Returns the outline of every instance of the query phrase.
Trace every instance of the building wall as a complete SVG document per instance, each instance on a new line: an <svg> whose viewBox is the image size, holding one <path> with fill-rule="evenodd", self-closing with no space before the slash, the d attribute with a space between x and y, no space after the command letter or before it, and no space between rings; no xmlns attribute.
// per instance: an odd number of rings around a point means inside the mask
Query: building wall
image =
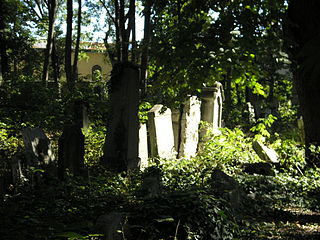
<svg viewBox="0 0 320 240"><path fill-rule="evenodd" d="M82 59L79 59L78 64L78 70L79 78L85 78L88 80L92 80L92 75L93 67L97 65L101 67L101 73L103 77L103 79L109 80L112 67L110 62L103 52L86 52L86 57Z"/></svg>

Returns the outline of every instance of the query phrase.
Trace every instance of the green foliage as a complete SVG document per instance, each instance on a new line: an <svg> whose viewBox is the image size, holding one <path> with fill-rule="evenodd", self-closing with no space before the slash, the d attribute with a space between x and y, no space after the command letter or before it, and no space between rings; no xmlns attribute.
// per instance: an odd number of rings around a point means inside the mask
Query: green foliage
<svg viewBox="0 0 320 240"><path fill-rule="evenodd" d="M276 117L270 114L265 118L261 118L257 120L257 124L249 130L255 134L255 139L260 140L261 140L264 138L270 138L271 136L270 132L267 130L270 129L272 125L277 119Z"/></svg>
<svg viewBox="0 0 320 240"><path fill-rule="evenodd" d="M139 122L142 123L147 123L148 119L148 116L147 115L149 110L151 109L152 105L148 102L144 102L139 105Z"/></svg>
<svg viewBox="0 0 320 240"><path fill-rule="evenodd" d="M105 139L106 130L104 126L96 126L95 128L91 125L88 130L84 132L85 138L85 163L89 166L95 166L99 165L100 159L100 158L103 154L103 146Z"/></svg>
<svg viewBox="0 0 320 240"><path fill-rule="evenodd" d="M218 167L223 169L229 172L236 171L236 168L240 166L244 163L248 163L257 161L258 159L252 148L252 139L246 137L244 133L238 128L231 130L227 128L221 128L221 135L214 134L208 131L209 140L204 143L201 151L198 157L201 161L208 162L213 167Z"/></svg>

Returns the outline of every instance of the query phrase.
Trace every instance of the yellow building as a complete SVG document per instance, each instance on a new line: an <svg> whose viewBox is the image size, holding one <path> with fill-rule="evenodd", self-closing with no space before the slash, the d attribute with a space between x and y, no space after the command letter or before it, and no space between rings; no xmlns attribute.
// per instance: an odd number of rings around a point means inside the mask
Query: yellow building
<svg viewBox="0 0 320 240"><path fill-rule="evenodd" d="M101 76L103 80L109 80L112 67L111 63L108 57L107 58L106 50L103 43L81 43L81 53L79 54L78 67L78 75L80 80L94 80L100 76Z"/></svg>
<svg viewBox="0 0 320 240"><path fill-rule="evenodd" d="M112 67L111 63L106 53L106 49L103 43L85 42L80 43L80 50L78 62L78 79L81 81L91 81L97 79L100 75L102 80L109 80ZM39 40L34 46L34 48L41 49L46 49L46 40ZM65 79L65 73L62 73L62 79ZM74 58L74 54L72 54L72 65Z"/></svg>

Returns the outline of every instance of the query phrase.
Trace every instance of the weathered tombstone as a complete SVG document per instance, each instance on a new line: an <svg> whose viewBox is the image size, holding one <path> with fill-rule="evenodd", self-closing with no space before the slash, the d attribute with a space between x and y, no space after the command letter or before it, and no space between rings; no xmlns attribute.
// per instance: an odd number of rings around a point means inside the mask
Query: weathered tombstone
<svg viewBox="0 0 320 240"><path fill-rule="evenodd" d="M157 157L170 159L171 158L175 158L176 154L174 150L174 139L172 123L171 111L168 107L165 111L163 105L157 103L148 113L148 125L150 140L150 145L151 157Z"/></svg>
<svg viewBox="0 0 320 240"><path fill-rule="evenodd" d="M150 167L146 169L147 170L143 173L142 177L141 192L141 196L146 197L153 197L159 195L161 191L162 183L161 176L162 174L161 169L160 169L156 167Z"/></svg>
<svg viewBox="0 0 320 240"><path fill-rule="evenodd" d="M143 168L141 169L148 167L148 145L147 130L147 126L144 122L144 124L140 124L139 135L139 157L141 162L140 163L140 168Z"/></svg>
<svg viewBox="0 0 320 240"><path fill-rule="evenodd" d="M41 129L37 128L26 128L22 130L22 134L23 140L25 147L25 151L27 155L28 159L28 164L34 166L45 166L49 164L54 161L55 158L53 153L51 147L50 141L46 135Z"/></svg>
<svg viewBox="0 0 320 240"><path fill-rule="evenodd" d="M65 171L67 168L75 175L80 175L82 169L84 165L84 137L81 130L80 126L76 124L72 125L66 125L61 136L58 142L59 148L58 155L59 153L58 160L58 177L63 180L65 176Z"/></svg>
<svg viewBox="0 0 320 240"><path fill-rule="evenodd" d="M200 122L201 114L200 108L202 103L196 98L198 97L192 96L184 105L183 111L181 119L181 125L180 144L178 156L180 157L184 157L188 158L192 157L196 155L199 137L199 130L198 132Z"/></svg>
<svg viewBox="0 0 320 240"><path fill-rule="evenodd" d="M254 141L252 145L255 151L260 158L262 160L273 163L279 163L279 158L276 152L272 149L267 147L258 141Z"/></svg>
<svg viewBox="0 0 320 240"><path fill-rule="evenodd" d="M129 227L127 223L126 222L126 216L122 213L114 211L113 211L108 214L102 215L97 219L95 227L95 231L99 233L103 233L105 237L104 239L109 240L120 240L124 239L123 236L128 237L129 237L130 233Z"/></svg>
<svg viewBox="0 0 320 240"><path fill-rule="evenodd" d="M240 187L239 183L234 179L222 171L218 169L214 169L212 173L210 181L211 185L218 195L220 195L224 198L230 201L230 206L231 204L232 209L237 210L240 208L242 199L241 200L242 195L244 195L241 188Z"/></svg>
<svg viewBox="0 0 320 240"><path fill-rule="evenodd" d="M106 139L104 147L104 154L100 161L110 169L119 172L127 170L128 166L139 168L139 162L138 158L139 144L138 140L139 136L139 121L138 117L139 95L139 69L136 67L129 64L123 64L115 65L112 71L110 90L110 100L111 104L110 117L108 123Z"/></svg>
<svg viewBox="0 0 320 240"><path fill-rule="evenodd" d="M75 101L74 104L74 120L73 118L74 123L79 125L84 131L88 130L90 124L90 120L88 116L88 110L85 102L81 101Z"/></svg>
<svg viewBox="0 0 320 240"><path fill-rule="evenodd" d="M212 125L213 131L214 132L219 133L219 128L221 128L222 122L222 104L224 100L224 93L223 88L221 83L217 82L216 82L213 87L207 87L203 89L201 99L201 120L207 122Z"/></svg>

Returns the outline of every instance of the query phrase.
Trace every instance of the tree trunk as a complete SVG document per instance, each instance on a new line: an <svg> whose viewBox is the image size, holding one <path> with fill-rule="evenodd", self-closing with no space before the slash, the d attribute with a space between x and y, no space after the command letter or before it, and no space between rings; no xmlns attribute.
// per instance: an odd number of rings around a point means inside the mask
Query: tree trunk
<svg viewBox="0 0 320 240"><path fill-rule="evenodd" d="M45 54L45 58L43 68L43 75L42 79L45 84L48 80L49 76L49 71L50 57L52 53L53 44L54 32L54 26L56 17L57 1L58 0L52 0L48 2L49 18L49 27L48 32L46 49Z"/></svg>
<svg viewBox="0 0 320 240"><path fill-rule="evenodd" d="M131 52L131 62L134 63L136 62L136 34L135 17L135 0L130 0L129 13L128 12L129 18L129 19L127 31L127 42L129 42L130 38L130 32L132 32L132 36L131 41L132 45Z"/></svg>
<svg viewBox="0 0 320 240"><path fill-rule="evenodd" d="M320 11L320 2L317 0L302 1L296 0L289 1L288 16L289 21L287 21L285 26L289 45L289 49L294 65L294 76L298 92L299 101L304 122L306 150L306 160L309 166L315 165L320 166L320 153L313 153L309 150L310 145L320 146L320 127L319 123L320 115L320 110L319 106L320 100L320 80L319 82L320 74L318 61L319 57L319 45L314 43L319 43L320 29L320 23L318 15ZM313 64L309 62L313 60Z"/></svg>
<svg viewBox="0 0 320 240"><path fill-rule="evenodd" d="M65 52L65 69L67 82L68 88L69 90L73 90L74 88L75 83L72 70L72 27L73 7L73 0L67 0L67 28L66 33Z"/></svg>
<svg viewBox="0 0 320 240"><path fill-rule="evenodd" d="M81 27L82 15L81 10L82 12L82 5L81 7L82 1L80 0L78 0L78 14L77 31L77 36L75 49L74 54L73 72L73 76L75 80L78 80L78 58L80 45L81 31Z"/></svg>
<svg viewBox="0 0 320 240"><path fill-rule="evenodd" d="M5 13L5 4L3 0L0 0L0 47L1 69L1 75L5 82L6 78L6 77L9 72L9 67L7 51L7 43L5 34L5 30L6 26L4 21Z"/></svg>
<svg viewBox="0 0 320 240"><path fill-rule="evenodd" d="M120 0L119 9L119 28L120 40L121 52L121 56L120 61L123 62L127 62L128 60L128 47L127 36L127 32L125 26L126 19L125 18L125 4L124 0Z"/></svg>
<svg viewBox="0 0 320 240"><path fill-rule="evenodd" d="M59 76L60 74L59 75L60 70L59 72L59 67L58 58L56 50L56 43L55 39L53 39L52 46L52 51L51 58L53 69L53 74L54 82L57 83L58 83Z"/></svg>
<svg viewBox="0 0 320 240"><path fill-rule="evenodd" d="M144 96L145 95L146 87L147 70L149 53L149 48L151 36L151 12L152 0L147 0L145 1L144 12L144 37L142 42L142 46L141 65L141 88L142 96Z"/></svg>

